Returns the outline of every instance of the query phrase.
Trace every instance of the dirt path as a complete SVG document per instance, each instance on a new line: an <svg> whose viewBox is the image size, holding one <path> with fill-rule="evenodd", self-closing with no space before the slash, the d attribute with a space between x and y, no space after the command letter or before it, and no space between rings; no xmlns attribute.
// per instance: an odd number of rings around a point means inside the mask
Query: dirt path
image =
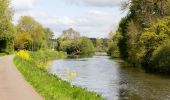
<svg viewBox="0 0 170 100"><path fill-rule="evenodd" d="M0 58L0 100L43 100L43 98L38 94L36 92L24 79L23 77L17 69L13 63L13 56L8 56Z"/></svg>

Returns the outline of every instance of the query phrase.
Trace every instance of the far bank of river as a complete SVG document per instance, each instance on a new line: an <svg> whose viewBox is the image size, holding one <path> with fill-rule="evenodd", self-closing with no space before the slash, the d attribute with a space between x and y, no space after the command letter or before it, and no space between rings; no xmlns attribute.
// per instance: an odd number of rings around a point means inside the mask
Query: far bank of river
<svg viewBox="0 0 170 100"><path fill-rule="evenodd" d="M84 88L86 88L91 91L97 92L97 93L102 95L108 100L169 100L170 98L170 77L166 76L162 76L153 74L146 73L142 70L136 68L132 68L126 67L127 68L121 67L120 60L113 60L108 58L110 57L106 56L95 56L91 58L70 59L58 60L54 61L52 67L49 69L50 73L56 74L64 80L70 81L72 84L80 86ZM68 74L67 72L68 68L71 72L72 71L77 73L77 75L74 79L70 80L67 79Z"/></svg>

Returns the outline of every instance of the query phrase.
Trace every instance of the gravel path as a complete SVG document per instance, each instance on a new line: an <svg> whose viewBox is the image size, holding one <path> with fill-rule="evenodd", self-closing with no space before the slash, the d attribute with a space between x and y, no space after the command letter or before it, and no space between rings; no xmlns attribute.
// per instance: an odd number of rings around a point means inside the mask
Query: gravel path
<svg viewBox="0 0 170 100"><path fill-rule="evenodd" d="M15 56L6 56L1 58L0 59L0 100L43 100L43 98L33 89L31 85L29 85L29 82L28 84L20 73L15 66L13 62L13 57Z"/></svg>

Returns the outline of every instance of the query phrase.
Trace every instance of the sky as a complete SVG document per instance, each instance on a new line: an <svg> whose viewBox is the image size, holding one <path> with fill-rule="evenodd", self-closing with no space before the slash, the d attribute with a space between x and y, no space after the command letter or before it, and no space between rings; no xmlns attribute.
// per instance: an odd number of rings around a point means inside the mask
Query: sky
<svg viewBox="0 0 170 100"><path fill-rule="evenodd" d="M108 33L111 31L116 31L118 24L122 17L126 15L126 13L120 10L120 8L121 0L11 0L11 5L15 11L14 16L13 22L16 24L21 16L31 16L45 27L49 28L55 33L55 37L57 37L61 36L63 30L65 30L69 28L72 28L80 32L82 36L86 36L92 38L104 38L108 37Z"/></svg>

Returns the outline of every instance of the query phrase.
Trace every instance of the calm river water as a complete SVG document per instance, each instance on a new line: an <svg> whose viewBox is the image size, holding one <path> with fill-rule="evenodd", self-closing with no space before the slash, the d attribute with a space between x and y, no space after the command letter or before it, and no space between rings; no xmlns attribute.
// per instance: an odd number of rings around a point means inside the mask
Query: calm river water
<svg viewBox="0 0 170 100"><path fill-rule="evenodd" d="M92 58L70 59L58 60L57 60L53 62L53 66L49 69L50 72L55 74L57 75L64 80L66 80L71 82L72 84L86 88L90 91L92 91L97 92L97 93L102 95L107 100L170 100L170 77L165 76L161 76L153 74L148 74L141 70L133 68L129 68L121 67L120 62L119 60L113 60L108 58L110 57L106 56L95 56ZM75 72L78 74L77 75L74 79L70 80L67 79L68 69L70 73L71 72Z"/></svg>

